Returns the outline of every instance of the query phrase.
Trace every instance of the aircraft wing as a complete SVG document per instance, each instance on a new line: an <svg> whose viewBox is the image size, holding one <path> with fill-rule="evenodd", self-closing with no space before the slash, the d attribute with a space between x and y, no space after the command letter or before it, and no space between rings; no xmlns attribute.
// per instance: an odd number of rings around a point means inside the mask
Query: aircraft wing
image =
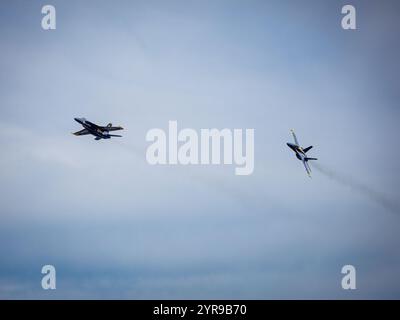
<svg viewBox="0 0 400 320"><path fill-rule="evenodd" d="M304 166L309 177L311 177L311 170L307 162L308 161L303 160L302 163L303 161Z"/></svg>
<svg viewBox="0 0 400 320"><path fill-rule="evenodd" d="M77 132L73 133L74 135L78 136L90 134L89 130L85 129L84 129L82 130L81 130Z"/></svg>
<svg viewBox="0 0 400 320"><path fill-rule="evenodd" d="M112 131L123 130L123 128L118 126L119 127L108 126L104 126L106 127L101 127L100 126L101 130L106 131Z"/></svg>
<svg viewBox="0 0 400 320"><path fill-rule="evenodd" d="M98 129L100 128L101 130L101 127L91 122L86 120L86 123L90 124L93 128Z"/></svg>
<svg viewBox="0 0 400 320"><path fill-rule="evenodd" d="M295 144L298 146L301 146L299 144L296 136L293 129L292 128L291 132L293 136Z"/></svg>

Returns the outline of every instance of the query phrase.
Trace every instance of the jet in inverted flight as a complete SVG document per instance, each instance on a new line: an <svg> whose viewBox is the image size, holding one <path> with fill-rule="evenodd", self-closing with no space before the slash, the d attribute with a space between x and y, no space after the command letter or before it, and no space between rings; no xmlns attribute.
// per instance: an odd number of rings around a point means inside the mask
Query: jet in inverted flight
<svg viewBox="0 0 400 320"><path fill-rule="evenodd" d="M299 144L296 136L293 130L291 130L294 140L295 143L287 143L287 146L294 151L297 158L298 159L302 161L307 173L310 178L311 176L311 169L308 163L309 160L317 160L317 158L315 158L307 157L306 153L314 146L310 146L308 147L303 149Z"/></svg>
<svg viewBox="0 0 400 320"><path fill-rule="evenodd" d="M73 134L77 136L86 135L90 134L94 136L95 136L95 140L105 139L109 139L112 137L122 137L121 135L109 134L110 130L111 131L123 130L123 128L119 126L114 126L110 123L106 126L100 126L93 123L89 121L84 118L74 118L74 120L81 124L84 128L84 129L74 133Z"/></svg>

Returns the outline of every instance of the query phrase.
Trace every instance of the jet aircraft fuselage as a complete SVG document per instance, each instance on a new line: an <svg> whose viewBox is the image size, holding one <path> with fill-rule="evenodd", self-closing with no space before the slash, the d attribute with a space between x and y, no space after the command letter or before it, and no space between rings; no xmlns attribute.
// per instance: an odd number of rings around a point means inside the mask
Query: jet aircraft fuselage
<svg viewBox="0 0 400 320"><path fill-rule="evenodd" d="M297 140L297 138L293 130L291 130L294 140L295 143L287 143L287 145L290 149L294 151L297 158L298 159L302 162L306 170L307 174L311 177L311 169L308 163L309 160L318 160L315 158L307 157L306 153L314 146L310 146L308 147L303 149L299 144Z"/></svg>
<svg viewBox="0 0 400 320"><path fill-rule="evenodd" d="M287 143L288 147L294 151L297 158L297 159L302 160L306 158L306 155L304 151L301 147L296 145L292 143Z"/></svg>
<svg viewBox="0 0 400 320"><path fill-rule="evenodd" d="M119 126L115 127L110 123L106 126L100 126L89 121L84 118L74 118L74 120L81 124L84 128L83 130L73 133L73 134L77 136L86 135L90 134L96 136L95 140L105 139L109 139L112 137L121 137L123 136L111 134L108 132L112 131L123 130L123 128Z"/></svg>

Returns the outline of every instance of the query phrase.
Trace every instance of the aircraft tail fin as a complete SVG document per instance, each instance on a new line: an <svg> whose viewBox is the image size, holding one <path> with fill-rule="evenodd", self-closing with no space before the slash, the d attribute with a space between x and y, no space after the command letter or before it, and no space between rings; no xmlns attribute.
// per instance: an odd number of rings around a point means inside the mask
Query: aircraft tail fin
<svg viewBox="0 0 400 320"><path fill-rule="evenodd" d="M302 150L305 152L305 153L309 151L309 150L313 148L313 146L310 146Z"/></svg>

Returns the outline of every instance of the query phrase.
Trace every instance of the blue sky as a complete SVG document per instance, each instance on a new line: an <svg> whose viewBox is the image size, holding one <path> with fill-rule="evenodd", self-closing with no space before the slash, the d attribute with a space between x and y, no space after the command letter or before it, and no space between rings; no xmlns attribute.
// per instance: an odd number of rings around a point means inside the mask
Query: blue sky
<svg viewBox="0 0 400 320"><path fill-rule="evenodd" d="M313 154L325 168L382 194L393 203L398 199L399 181L398 123L399 73L398 17L399 7L395 1L350 1L357 9L357 31L345 31L340 27L342 1L61 1L51 1L57 11L57 30L41 30L41 1L2 1L0 5L0 143L1 149L0 298L123 298L127 299L198 298L272 299L281 298L400 298L399 212L388 210L368 195L315 171L311 180L285 144L291 140L289 129L294 128L302 145L314 145ZM232 166L149 166L145 158L147 130L154 128L167 129L169 120L177 120L179 128L255 128L255 170L251 176L234 176ZM122 139L96 142L90 137L74 137L70 133L80 128L72 119L80 115L99 123L121 125L125 128ZM341 266L352 263L357 269L357 291L341 290ZM44 264L53 264L57 270L57 290L42 291L40 270Z"/></svg>

